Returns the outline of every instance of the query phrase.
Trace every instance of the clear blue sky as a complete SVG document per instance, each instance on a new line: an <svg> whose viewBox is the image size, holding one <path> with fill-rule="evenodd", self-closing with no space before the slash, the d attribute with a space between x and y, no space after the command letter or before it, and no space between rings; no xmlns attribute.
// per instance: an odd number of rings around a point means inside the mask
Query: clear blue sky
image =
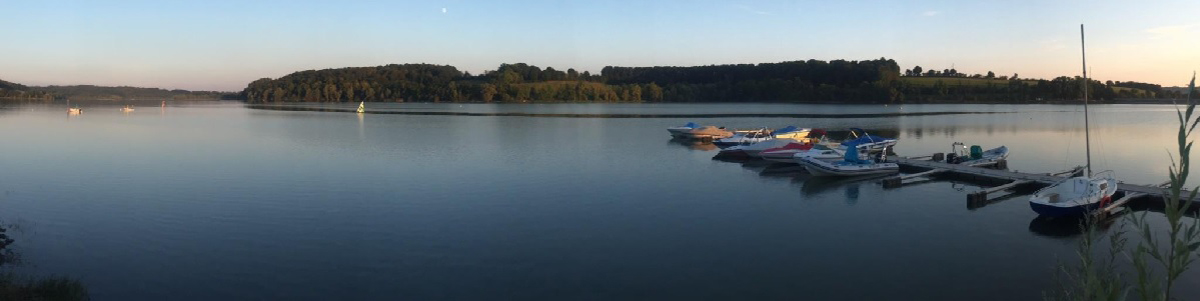
<svg viewBox="0 0 1200 301"><path fill-rule="evenodd" d="M1096 79L1149 82L1168 86L1185 85L1193 70L1200 69L1200 0L1132 2L1104 1L462 1L444 0L414 1L1 1L0 79L31 85L98 84L210 90L241 90L250 81L265 77L276 78L298 70L405 63L449 64L474 73L493 69L504 62L597 72L605 65L635 66L752 63L808 59L896 59L904 70L915 66L943 69L953 66L961 72L1046 77L1080 74L1078 24L1087 24L1089 65Z"/></svg>

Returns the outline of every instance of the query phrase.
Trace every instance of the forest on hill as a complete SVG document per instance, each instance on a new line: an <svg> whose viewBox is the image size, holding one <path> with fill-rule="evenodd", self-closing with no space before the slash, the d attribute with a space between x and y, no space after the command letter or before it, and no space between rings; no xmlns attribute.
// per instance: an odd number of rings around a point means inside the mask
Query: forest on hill
<svg viewBox="0 0 1200 301"><path fill-rule="evenodd" d="M604 67L599 74L538 67L522 63L501 65L495 70L476 75L446 65L410 64L300 71L276 79L264 78L251 82L239 96L248 102L346 102L369 101L460 102L782 102L883 103L974 102L1041 103L1079 99L1082 94L1081 78L1062 76L1050 80L1018 78L1017 74L997 77L993 73L966 75L952 69L923 72L919 66L902 72L895 60L881 59L854 61L841 60L825 61L815 60L752 64L715 65L686 67ZM1125 98L1180 98L1180 92L1145 83L1090 80L1088 86L1090 99L1108 101Z"/></svg>
<svg viewBox="0 0 1200 301"><path fill-rule="evenodd" d="M11 99L51 100L56 99L85 100L206 100L229 99L241 99L238 93L206 91L169 90L156 88L146 88L122 86L118 87L111 87L87 85L31 87L6 81L0 79L0 98Z"/></svg>
<svg viewBox="0 0 1200 301"><path fill-rule="evenodd" d="M526 64L502 64L496 70L477 75L462 72L452 66L412 64L300 71L277 79L264 78L251 83L241 94L249 102L321 101L344 102L362 101L505 102L553 101L622 102L810 101L882 102L892 97L890 87L899 77L899 66L891 59L860 61L837 60L829 62L814 60L776 63L682 67L605 67L599 75L568 69L564 71L549 67L544 69Z"/></svg>
<svg viewBox="0 0 1200 301"><path fill-rule="evenodd" d="M73 85L71 86L57 86L31 87L32 90L50 94L59 99L84 100L144 100L148 99L159 100L202 100L235 99L239 98L236 93L209 91L168 90L157 88L147 88L123 86L114 87L87 85Z"/></svg>
<svg viewBox="0 0 1200 301"><path fill-rule="evenodd" d="M53 95L43 92L30 90L29 87L23 85L2 80L0 80L0 98L19 99L51 99Z"/></svg>

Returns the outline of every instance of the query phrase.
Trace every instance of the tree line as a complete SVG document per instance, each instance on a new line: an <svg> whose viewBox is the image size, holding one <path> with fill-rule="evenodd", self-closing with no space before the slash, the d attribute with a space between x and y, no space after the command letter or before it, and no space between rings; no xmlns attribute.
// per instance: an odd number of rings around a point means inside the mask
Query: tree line
<svg viewBox="0 0 1200 301"><path fill-rule="evenodd" d="M115 87L86 85L72 85L70 86L56 86L34 87L30 89L53 95L58 99L85 100L129 100L142 99L195 100L238 99L238 93L211 91L191 91L178 89L170 90L155 88L149 88L122 86Z"/></svg>
<svg viewBox="0 0 1200 301"><path fill-rule="evenodd" d="M155 88L146 88L122 86L118 87L111 87L87 85L59 86L30 87L6 81L0 79L0 98L17 99L49 100L58 99L85 100L120 100L151 99L158 100L162 99L173 100L235 100L242 99L239 93L212 91L204 91L170 90Z"/></svg>
<svg viewBox="0 0 1200 301"><path fill-rule="evenodd" d="M31 91L27 86L2 80L0 80L0 98L21 99L50 99L53 97L48 93L40 91Z"/></svg>
<svg viewBox="0 0 1200 301"><path fill-rule="evenodd" d="M836 60L830 62L815 60L757 64L719 65L688 67L606 67L597 75L572 69L558 70L552 67L542 68L522 63L501 65L495 70L473 75L451 66L423 64L410 64L299 71L277 79L263 78L253 82L240 94L249 102L280 102L303 101L336 102L372 101L495 102L562 101L604 102L739 101L816 101L883 102L895 97L899 68L895 61L881 58L877 60L852 61Z"/></svg>

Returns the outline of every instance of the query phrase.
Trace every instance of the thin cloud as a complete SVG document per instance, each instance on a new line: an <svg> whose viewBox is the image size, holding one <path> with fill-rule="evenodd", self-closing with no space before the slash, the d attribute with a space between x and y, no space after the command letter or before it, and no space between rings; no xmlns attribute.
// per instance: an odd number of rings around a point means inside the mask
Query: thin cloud
<svg viewBox="0 0 1200 301"><path fill-rule="evenodd" d="M737 5L737 7L747 12L760 15L772 15L772 13L765 11L757 10L745 5Z"/></svg>
<svg viewBox="0 0 1200 301"><path fill-rule="evenodd" d="M1187 24L1183 25L1175 25L1163 26L1146 29L1145 32L1150 34L1150 39L1163 39L1184 38L1192 36L1191 32L1193 28L1200 27L1200 24Z"/></svg>
<svg viewBox="0 0 1200 301"><path fill-rule="evenodd" d="M926 11L922 13L923 16L928 17L932 17L940 14L942 12L938 11L934 11L930 10L932 11Z"/></svg>

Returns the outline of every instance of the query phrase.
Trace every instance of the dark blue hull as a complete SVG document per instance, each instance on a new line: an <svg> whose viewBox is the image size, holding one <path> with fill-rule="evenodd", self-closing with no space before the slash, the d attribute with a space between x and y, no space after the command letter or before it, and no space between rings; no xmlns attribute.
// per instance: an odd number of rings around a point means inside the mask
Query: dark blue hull
<svg viewBox="0 0 1200 301"><path fill-rule="evenodd" d="M1033 211L1042 216L1053 217L1068 217L1081 216L1097 209L1100 203L1094 203L1071 207L1062 207L1052 206L1030 202L1030 205Z"/></svg>

